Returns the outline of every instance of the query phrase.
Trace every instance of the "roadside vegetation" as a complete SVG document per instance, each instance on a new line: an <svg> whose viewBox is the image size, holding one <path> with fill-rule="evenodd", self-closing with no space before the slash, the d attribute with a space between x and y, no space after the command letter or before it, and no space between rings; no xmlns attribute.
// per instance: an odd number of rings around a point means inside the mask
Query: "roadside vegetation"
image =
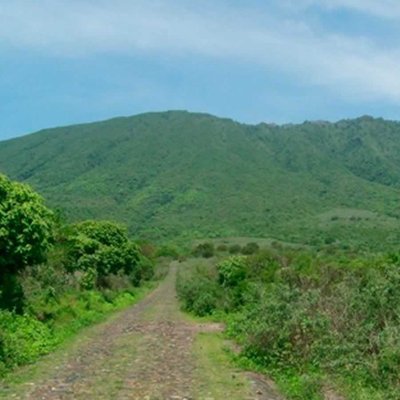
<svg viewBox="0 0 400 400"><path fill-rule="evenodd" d="M50 351L81 328L99 320L108 313L131 304L138 298L154 275L153 252L151 245L143 243L139 245L128 238L126 229L119 224L107 221L88 221L72 224L63 224L52 210L46 207L42 198L26 185L10 181L5 175L0 175L0 377L17 366L35 361L38 357Z"/></svg>
<svg viewBox="0 0 400 400"><path fill-rule="evenodd" d="M187 269L182 269L177 279L177 290L183 309L199 316L210 316L227 324L227 333L240 344L241 352L238 361L248 367L266 372L274 378L288 397L292 399L323 399L322 394L334 385L347 398L356 400L367 399L398 399L400 395L400 259L397 253L377 256L352 256L342 253L329 254L310 250L279 247L259 250L250 255L230 255L225 252L217 252L213 258Z"/></svg>

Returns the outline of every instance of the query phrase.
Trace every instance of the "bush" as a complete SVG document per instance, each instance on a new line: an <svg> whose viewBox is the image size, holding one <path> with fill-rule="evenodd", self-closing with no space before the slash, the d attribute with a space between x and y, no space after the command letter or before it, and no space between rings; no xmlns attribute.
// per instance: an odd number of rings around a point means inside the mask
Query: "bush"
<svg viewBox="0 0 400 400"><path fill-rule="evenodd" d="M247 272L250 279L261 282L265 283L269 283L273 282L277 280L277 275L282 269L281 261L278 256L271 251L263 250L259 252L250 256L246 260L247 268Z"/></svg>
<svg viewBox="0 0 400 400"><path fill-rule="evenodd" d="M156 257L166 257L174 259L178 259L180 255L180 251L179 250L176 246L168 244L165 244L160 247L157 250L155 254Z"/></svg>
<svg viewBox="0 0 400 400"><path fill-rule="evenodd" d="M137 243L139 244L141 254L143 254L146 258L150 259L154 259L155 258L157 249L156 248L153 244L149 242L142 241Z"/></svg>
<svg viewBox="0 0 400 400"><path fill-rule="evenodd" d="M193 251L192 254L197 257L199 257L210 258L214 256L214 246L213 244L209 242L205 242L198 245L196 247Z"/></svg>
<svg viewBox="0 0 400 400"><path fill-rule="evenodd" d="M228 248L230 254L239 254L241 251L241 246L237 244L236 244L229 246L229 250Z"/></svg>
<svg viewBox="0 0 400 400"><path fill-rule="evenodd" d="M222 252L227 252L228 250L228 246L225 244L219 244L217 247L217 251Z"/></svg>
<svg viewBox="0 0 400 400"><path fill-rule="evenodd" d="M26 315L22 316L6 311L0 311L0 360L5 368L9 369L13 367L31 362L37 359L37 357L48 352L54 346L54 341L50 329L44 324L32 317Z"/></svg>
<svg viewBox="0 0 400 400"><path fill-rule="evenodd" d="M197 266L192 272L184 274L185 273L179 272L177 280L177 292L185 310L193 313L199 316L203 316L211 314L216 310L219 299L219 289L216 278L215 269L203 266Z"/></svg>
<svg viewBox="0 0 400 400"><path fill-rule="evenodd" d="M248 288L248 283L246 279L248 274L248 269L246 257L240 256L232 256L227 259L217 264L216 268L218 273L218 282L220 286L220 289L223 294L222 308L226 313L237 309L243 304Z"/></svg>
<svg viewBox="0 0 400 400"><path fill-rule="evenodd" d="M257 243L253 242L249 242L242 248L241 252L245 255L251 255L258 252L260 249L259 245Z"/></svg>
<svg viewBox="0 0 400 400"><path fill-rule="evenodd" d="M243 282L246 278L247 272L246 258L242 256L233 256L217 264L218 278L219 283L223 287L233 287L237 286Z"/></svg>

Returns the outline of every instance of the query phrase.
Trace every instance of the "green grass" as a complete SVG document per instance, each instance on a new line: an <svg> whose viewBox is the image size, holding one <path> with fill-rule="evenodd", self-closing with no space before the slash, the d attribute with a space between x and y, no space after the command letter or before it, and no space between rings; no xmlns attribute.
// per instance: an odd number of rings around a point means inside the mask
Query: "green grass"
<svg viewBox="0 0 400 400"><path fill-rule="evenodd" d="M194 380L202 383L200 387L196 387L194 391L196 398L210 398L219 399L228 398L234 400L241 400L247 398L250 393L250 384L243 374L235 366L230 355L228 350L224 344L224 339L221 334L211 333L199 333L196 337L194 345L194 355L199 367Z"/></svg>
<svg viewBox="0 0 400 400"><path fill-rule="evenodd" d="M0 382L7 387L22 381L26 381L31 374L35 374L36 366L25 368L20 366L34 363L42 357L60 347L66 346L85 328L109 318L111 314L136 304L151 290L155 288L156 282L147 282L141 287L128 292L124 291L114 296L112 302L106 301L100 293L95 291L85 292L70 292L65 294L53 308L54 316L50 322L44 323L29 315L21 316L10 314L8 325L3 327L2 338L4 340L3 345L8 353L9 364L4 366L2 372L4 379ZM0 398L2 393L0 388Z"/></svg>

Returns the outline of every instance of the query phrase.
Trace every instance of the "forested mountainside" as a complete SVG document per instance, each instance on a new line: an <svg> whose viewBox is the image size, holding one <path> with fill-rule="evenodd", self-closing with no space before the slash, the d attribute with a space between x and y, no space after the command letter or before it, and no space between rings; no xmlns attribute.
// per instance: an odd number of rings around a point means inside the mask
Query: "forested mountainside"
<svg viewBox="0 0 400 400"><path fill-rule="evenodd" d="M170 111L118 118L100 122L50 129L0 143L0 171L17 180L27 182L47 198L51 206L59 208L72 220L91 218L110 219L125 222L133 234L160 240L172 238L247 236L271 237L287 241L318 245L333 244L344 246L379 248L396 246L400 239L400 123L367 117L333 123L323 122L307 122L297 125L280 125L268 124L248 125L210 115L177 111Z"/></svg>

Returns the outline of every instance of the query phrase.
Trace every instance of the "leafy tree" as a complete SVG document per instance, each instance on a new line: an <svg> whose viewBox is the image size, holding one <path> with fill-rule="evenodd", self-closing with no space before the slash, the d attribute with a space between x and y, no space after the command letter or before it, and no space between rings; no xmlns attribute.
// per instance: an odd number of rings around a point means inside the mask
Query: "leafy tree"
<svg viewBox="0 0 400 400"><path fill-rule="evenodd" d="M84 287L90 287L95 285L102 286L103 278L110 274L116 274L120 273L130 275L134 284L139 284L141 280L151 275L149 269L149 262L144 266L147 260L141 253L140 248L134 242L130 241L125 228L117 223L106 221L85 221L72 226L69 240L70 244L70 252L68 270L73 271L77 270L84 272Z"/></svg>
<svg viewBox="0 0 400 400"><path fill-rule="evenodd" d="M108 221L101 221L87 220L89 221L80 222L74 226L76 231L80 234L84 235L88 238L106 246L119 246L124 244L128 241L127 232L126 228L123 226L114 222Z"/></svg>
<svg viewBox="0 0 400 400"><path fill-rule="evenodd" d="M0 173L0 277L8 273L14 274L28 265L36 264L44 261L46 253L50 246L52 241L54 220L52 212L45 206L42 198L37 194L27 185L11 181L5 176Z"/></svg>

